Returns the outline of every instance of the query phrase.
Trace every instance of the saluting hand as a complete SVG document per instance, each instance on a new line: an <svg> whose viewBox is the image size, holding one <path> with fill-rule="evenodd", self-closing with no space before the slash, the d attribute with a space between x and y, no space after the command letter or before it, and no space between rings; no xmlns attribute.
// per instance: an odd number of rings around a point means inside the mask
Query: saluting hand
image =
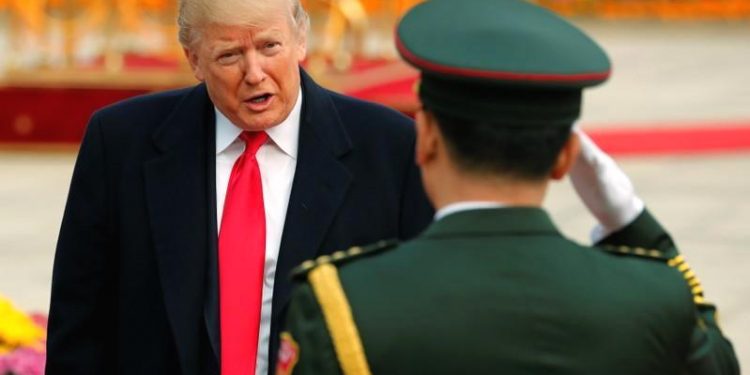
<svg viewBox="0 0 750 375"><path fill-rule="evenodd" d="M599 240L631 223L644 210L644 203L636 194L632 182L608 154L604 153L577 125L573 128L574 135L578 135L581 146L581 150L576 161L569 174L576 192L588 209L598 220L599 224L592 232L592 239L595 241Z"/></svg>

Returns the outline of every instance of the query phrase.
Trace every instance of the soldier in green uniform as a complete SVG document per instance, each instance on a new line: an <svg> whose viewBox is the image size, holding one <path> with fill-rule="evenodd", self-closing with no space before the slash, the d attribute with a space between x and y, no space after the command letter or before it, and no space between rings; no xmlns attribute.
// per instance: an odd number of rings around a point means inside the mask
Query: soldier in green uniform
<svg viewBox="0 0 750 375"><path fill-rule="evenodd" d="M276 374L624 374L739 374L734 351L717 324L715 308L704 299L700 283L677 250L671 238L645 208L622 171L583 134L571 129L580 112L582 89L606 81L610 70L609 60L598 45L573 26L549 12L521 0L469 0L461 2L434 0L415 7L399 22L397 46L405 60L421 70L420 97L424 107L417 115L417 160L428 195L438 211L435 221L418 239L402 244L389 241L337 253L301 265L293 276L301 281L292 298ZM569 174L580 197L599 222L593 247L579 245L562 236L541 206L549 182Z"/></svg>

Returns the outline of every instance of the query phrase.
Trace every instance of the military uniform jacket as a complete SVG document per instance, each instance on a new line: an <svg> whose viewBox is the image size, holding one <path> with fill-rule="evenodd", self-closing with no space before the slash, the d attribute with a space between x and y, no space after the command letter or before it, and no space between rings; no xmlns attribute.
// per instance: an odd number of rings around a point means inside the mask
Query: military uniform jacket
<svg viewBox="0 0 750 375"><path fill-rule="evenodd" d="M646 210L627 227L603 240L597 247L584 247L563 237L543 210L535 208L504 208L466 211L452 214L436 222L416 240L400 245L383 243L303 264L296 277L304 282L294 292L276 374L608 374L639 375L696 374L739 374L739 369L731 344L724 338L716 322L714 307L705 301L697 279L677 251L670 237Z"/></svg>

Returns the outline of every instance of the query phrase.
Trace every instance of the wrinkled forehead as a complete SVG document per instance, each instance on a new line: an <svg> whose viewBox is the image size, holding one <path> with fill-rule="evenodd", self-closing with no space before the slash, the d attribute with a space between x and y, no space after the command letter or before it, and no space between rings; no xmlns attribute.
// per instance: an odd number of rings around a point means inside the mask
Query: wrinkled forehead
<svg viewBox="0 0 750 375"><path fill-rule="evenodd" d="M279 25L271 25L267 27L261 26L253 26L249 27L242 25L235 26L219 24L210 24L203 27L202 32L203 35L199 42L200 47L212 51L234 48L240 45L244 45L274 41L286 41L294 38L290 30L285 21L280 21Z"/></svg>

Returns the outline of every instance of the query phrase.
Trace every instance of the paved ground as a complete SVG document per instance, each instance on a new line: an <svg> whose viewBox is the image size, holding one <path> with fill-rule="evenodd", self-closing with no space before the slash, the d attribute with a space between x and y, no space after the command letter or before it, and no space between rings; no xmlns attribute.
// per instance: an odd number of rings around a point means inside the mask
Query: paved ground
<svg viewBox="0 0 750 375"><path fill-rule="evenodd" d="M611 80L601 87L587 92L583 121L598 125L639 126L643 123L658 123L662 126L708 121L744 121L750 124L750 75L747 64L750 59L750 22L731 24L665 24L649 22L607 23L589 21L578 23L605 46L612 62L613 72Z"/></svg>
<svg viewBox="0 0 750 375"><path fill-rule="evenodd" d="M581 23L607 47L614 62L615 76L609 84L587 94L583 121L588 127L637 126L654 123L671 126L692 122L719 121L750 121L750 72L747 67L750 56L750 24L668 26L651 23L609 24ZM750 367L750 253L750 200L746 196L750 189L750 153L705 156L680 156L619 159L620 163L634 181L640 193L651 209L671 231L693 267L703 281L708 297L720 305L722 325L734 342L744 367ZM43 153L0 151L0 292L9 296L25 309L43 311L48 307L50 275L54 247L74 157L72 153ZM552 188L548 205L564 233L584 242L593 222L566 182Z"/></svg>

